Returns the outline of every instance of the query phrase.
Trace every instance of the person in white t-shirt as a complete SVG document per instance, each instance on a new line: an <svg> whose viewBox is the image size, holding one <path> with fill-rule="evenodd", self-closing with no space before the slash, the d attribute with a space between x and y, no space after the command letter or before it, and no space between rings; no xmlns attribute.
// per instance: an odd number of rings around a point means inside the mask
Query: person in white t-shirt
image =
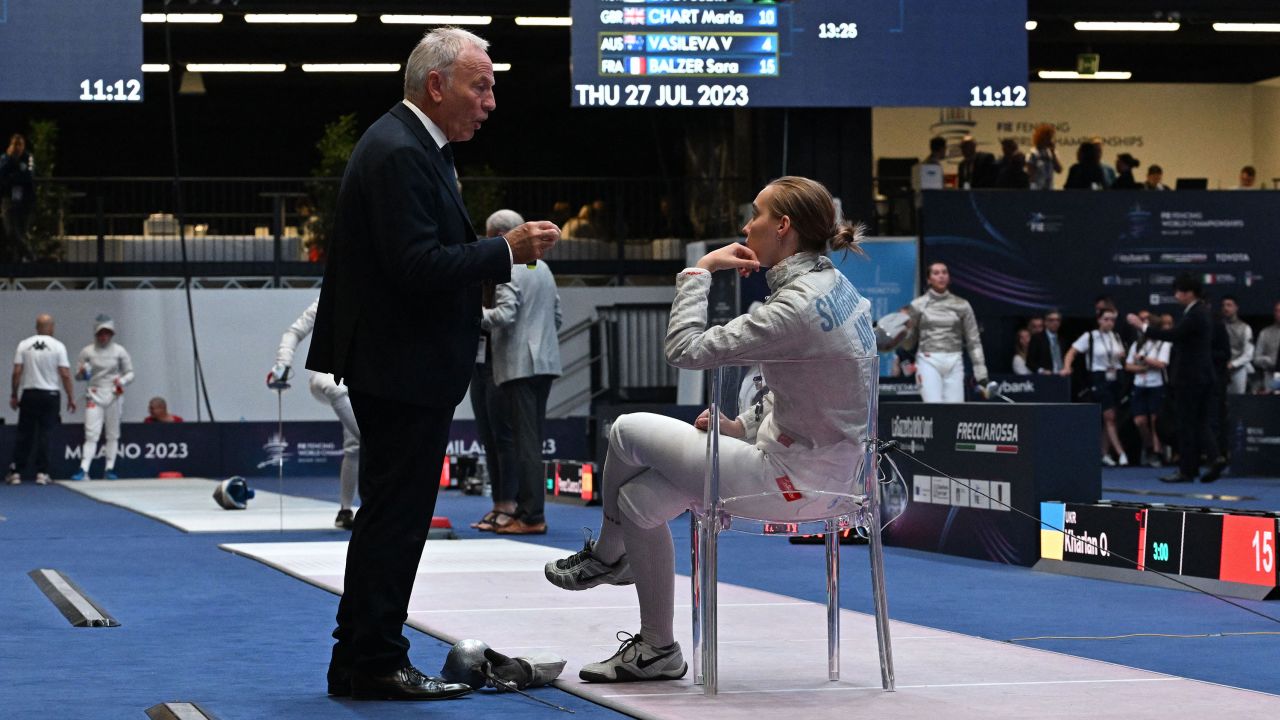
<svg viewBox="0 0 1280 720"><path fill-rule="evenodd" d="M1160 467L1162 454L1162 445L1156 429L1157 418L1164 402L1165 370L1169 363L1172 346L1171 342L1140 338L1130 346L1125 362L1125 370L1134 375L1130 407L1132 417L1142 439L1142 456L1140 462L1151 467Z"/></svg>
<svg viewBox="0 0 1280 720"><path fill-rule="evenodd" d="M315 400L332 407L343 428L343 459L340 470L340 509L335 519L335 527L350 531L354 526L354 512L352 508L358 484L361 437L346 386L336 383L333 374L313 372L308 383L310 391ZM296 348L313 330L319 302L317 298L283 334L277 351L276 362L266 379L268 387L277 388L276 383L289 381Z"/></svg>
<svg viewBox="0 0 1280 720"><path fill-rule="evenodd" d="M85 401L85 435L79 471L70 478L77 481L89 479L89 471L98 449L98 442L105 428L104 454L105 458L104 480L119 479L114 470L119 444L124 388L134 380L134 374L130 355L124 347L114 341L115 327L111 318L100 314L94 321L95 342L83 347L78 356L76 378L87 382Z"/></svg>
<svg viewBox="0 0 1280 720"><path fill-rule="evenodd" d="M1081 335L1071 346L1064 359L1061 375L1070 376L1076 355L1084 355L1094 401L1101 405L1103 422L1101 437L1101 462L1108 466L1117 466L1117 461L1110 456L1110 449L1116 453L1119 465L1128 465L1128 460L1118 436L1116 424L1116 409L1120 401L1118 381L1125 355L1125 345L1114 329L1117 312L1113 307L1103 306L1097 313L1098 328Z"/></svg>
<svg viewBox="0 0 1280 720"><path fill-rule="evenodd" d="M10 485L20 484L34 453L35 483L42 485L49 484L49 448L53 427L59 423L60 385L67 394L67 412L74 413L76 409L65 345L53 337L54 319L49 314L40 314L36 320L36 334L20 342L15 353L9 408L20 411L14 453L5 480Z"/></svg>

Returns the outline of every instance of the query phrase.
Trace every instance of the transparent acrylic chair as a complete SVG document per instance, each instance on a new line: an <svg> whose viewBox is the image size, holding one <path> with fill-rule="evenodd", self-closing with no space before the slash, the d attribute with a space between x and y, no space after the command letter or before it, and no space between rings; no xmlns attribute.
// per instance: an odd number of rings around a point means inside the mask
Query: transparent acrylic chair
<svg viewBox="0 0 1280 720"><path fill-rule="evenodd" d="M718 694L717 641L717 540L720 532L728 530L776 536L824 535L826 553L828 660L828 675L831 682L840 679L839 539L841 531L852 529L869 540L869 556L882 684L885 691L894 691L894 677L883 566L881 506L876 429L878 409L878 357L857 358L858 373L848 380L865 386L866 419L863 437L854 438L863 448L857 467L849 469L849 486L830 492L803 491L804 495L830 497L822 512L784 519L766 517L760 510L772 496L783 496L783 490L746 496L720 497L719 408L721 399L737 389L724 388L725 367L707 370L711 393L709 416L706 475L703 504L691 509L691 535L693 634L693 670L695 683L703 685L706 696Z"/></svg>

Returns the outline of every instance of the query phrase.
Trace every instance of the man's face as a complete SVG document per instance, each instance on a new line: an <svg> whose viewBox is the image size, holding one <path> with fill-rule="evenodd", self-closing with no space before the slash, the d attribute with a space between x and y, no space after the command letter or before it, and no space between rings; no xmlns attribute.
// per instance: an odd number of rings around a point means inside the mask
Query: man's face
<svg viewBox="0 0 1280 720"><path fill-rule="evenodd" d="M1052 332L1057 333L1060 327L1061 317L1059 313L1051 313L1045 316L1045 330Z"/></svg>
<svg viewBox="0 0 1280 720"><path fill-rule="evenodd" d="M1241 171L1239 178L1239 183L1241 187L1253 187L1256 177L1254 174Z"/></svg>
<svg viewBox="0 0 1280 720"><path fill-rule="evenodd" d="M14 157L22 155L25 151L25 140L19 137L12 140L11 144L12 154Z"/></svg>
<svg viewBox="0 0 1280 720"><path fill-rule="evenodd" d="M439 103L440 126L449 142L460 142L470 140L488 116L497 107L493 89L495 84L491 60L487 54L469 45L459 56L450 70L448 77L436 72L429 73L427 87L432 99Z"/></svg>
<svg viewBox="0 0 1280 720"><path fill-rule="evenodd" d="M1227 298L1222 300L1221 307L1223 317L1228 320L1233 320L1236 316L1238 312L1238 305L1233 299Z"/></svg>
<svg viewBox="0 0 1280 720"><path fill-rule="evenodd" d="M1182 290L1175 290L1174 295L1177 302L1185 306L1190 304L1194 299L1194 293Z"/></svg>
<svg viewBox="0 0 1280 720"><path fill-rule="evenodd" d="M1157 186L1162 183L1162 172L1149 172L1147 175L1147 184L1153 187Z"/></svg>
<svg viewBox="0 0 1280 720"><path fill-rule="evenodd" d="M1038 334L1044 331L1045 327L1045 322L1043 318L1036 317L1031 319L1028 324L1028 329L1031 334Z"/></svg>
<svg viewBox="0 0 1280 720"><path fill-rule="evenodd" d="M966 159L972 158L976 152L976 143L972 140L965 140L960 144L961 154Z"/></svg>

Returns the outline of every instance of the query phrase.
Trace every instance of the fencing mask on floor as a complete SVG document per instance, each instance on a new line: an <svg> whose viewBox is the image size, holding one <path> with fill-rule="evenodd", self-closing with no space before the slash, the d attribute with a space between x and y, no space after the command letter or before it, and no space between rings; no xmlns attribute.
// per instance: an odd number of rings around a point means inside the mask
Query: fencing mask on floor
<svg viewBox="0 0 1280 720"><path fill-rule="evenodd" d="M254 490L250 488L243 477L236 476L219 483L213 494L214 499L221 508L229 510L242 510L246 508L248 500L255 496Z"/></svg>

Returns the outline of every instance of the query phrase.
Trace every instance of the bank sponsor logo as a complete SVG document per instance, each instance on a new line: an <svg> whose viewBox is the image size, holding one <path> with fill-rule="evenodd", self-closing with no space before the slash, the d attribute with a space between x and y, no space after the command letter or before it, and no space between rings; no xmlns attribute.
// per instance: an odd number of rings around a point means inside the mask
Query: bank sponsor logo
<svg viewBox="0 0 1280 720"><path fill-rule="evenodd" d="M894 416L890 423L890 433L892 438L900 441L905 440L902 446L910 452L914 452L925 449L925 443L934 438L934 422L933 418L922 416L910 416L906 417Z"/></svg>
<svg viewBox="0 0 1280 720"><path fill-rule="evenodd" d="M912 478L912 502L975 509L1003 511L1007 512L1012 502L1010 482L941 477L915 474Z"/></svg>
<svg viewBox="0 0 1280 720"><path fill-rule="evenodd" d="M1102 282L1104 286L1121 287L1131 287L1141 285L1143 281L1141 277L1137 277L1117 275L1110 275L1102 277Z"/></svg>
<svg viewBox="0 0 1280 720"><path fill-rule="evenodd" d="M1034 211L1030 213L1027 223L1028 231L1035 233L1055 233L1062 230L1064 222L1064 216L1048 214L1038 211Z"/></svg>
<svg viewBox="0 0 1280 720"><path fill-rule="evenodd" d="M1018 452L1019 428L1017 423L961 422L957 424L955 450L962 452L975 452L1016 455Z"/></svg>
<svg viewBox="0 0 1280 720"><path fill-rule="evenodd" d="M1119 264L1143 264L1152 262L1152 254L1145 252L1126 252L1113 255L1113 261Z"/></svg>
<svg viewBox="0 0 1280 720"><path fill-rule="evenodd" d="M1030 394L1036 391L1035 383L1031 380L1023 380L1019 381L1000 381L996 388L996 392L1004 395L1025 394Z"/></svg>

